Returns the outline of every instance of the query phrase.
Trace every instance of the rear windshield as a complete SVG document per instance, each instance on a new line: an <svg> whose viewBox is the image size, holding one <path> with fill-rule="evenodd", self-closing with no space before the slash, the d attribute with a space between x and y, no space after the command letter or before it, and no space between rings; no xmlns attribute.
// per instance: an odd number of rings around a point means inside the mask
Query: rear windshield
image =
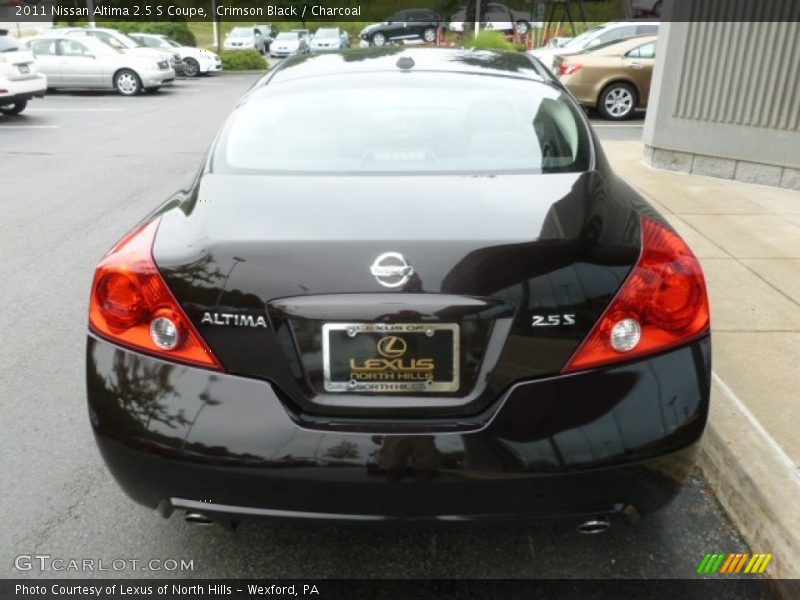
<svg viewBox="0 0 800 600"><path fill-rule="evenodd" d="M397 73L339 75L268 84L237 110L228 123L216 151L214 169L222 172L444 174L571 172L588 171L590 156L588 133L573 103L555 87L532 81L502 77L428 72Z"/></svg>

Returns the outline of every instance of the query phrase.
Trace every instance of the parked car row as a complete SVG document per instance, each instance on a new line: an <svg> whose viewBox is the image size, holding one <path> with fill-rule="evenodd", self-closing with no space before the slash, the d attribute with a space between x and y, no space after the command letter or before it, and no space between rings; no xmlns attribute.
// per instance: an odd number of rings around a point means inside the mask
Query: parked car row
<svg viewBox="0 0 800 600"><path fill-rule="evenodd" d="M612 120L622 120L633 116L638 108L647 108L656 51L656 45L659 22L621 21L607 23L589 30L560 44L529 51L530 55L543 63L562 83L582 106L596 109L602 117Z"/></svg>
<svg viewBox="0 0 800 600"><path fill-rule="evenodd" d="M659 30L659 21L618 21L608 23L592 28L573 38L562 40L560 44L532 50L530 54L541 61L547 68L553 70L556 57L563 55L592 50L610 43L624 40L632 37L646 35L657 35Z"/></svg>
<svg viewBox="0 0 800 600"><path fill-rule="evenodd" d="M271 57L278 58L286 57L295 54L303 54L311 52L337 51L350 47L350 36L345 30L337 27L320 28L313 34L307 29L296 29L281 32L273 25L258 25L251 27L235 27L226 35L223 45L226 50L254 50L262 54L267 54Z"/></svg>
<svg viewBox="0 0 800 600"><path fill-rule="evenodd" d="M125 34L114 29L69 27L48 29L35 36L18 40L0 29L0 111L4 114L19 114L26 106L30 98L43 95L47 89L72 88L106 90L114 90L123 95L132 96L147 90L157 90L174 82L177 73L193 77L222 70L222 63L218 54L202 49L182 45L163 35L144 33Z"/></svg>
<svg viewBox="0 0 800 600"><path fill-rule="evenodd" d="M362 45L373 46L382 46L388 43L412 40L420 40L427 43L435 43L439 31L445 28L445 19L433 10L427 9L410 9L397 12L383 22L370 25L364 28L360 33ZM482 29L525 35L530 31L530 12L516 11L501 3L489 2L482 13L481 22ZM463 6L452 15L447 27L451 32L464 33L465 23L473 21L475 16L468 14L467 6Z"/></svg>

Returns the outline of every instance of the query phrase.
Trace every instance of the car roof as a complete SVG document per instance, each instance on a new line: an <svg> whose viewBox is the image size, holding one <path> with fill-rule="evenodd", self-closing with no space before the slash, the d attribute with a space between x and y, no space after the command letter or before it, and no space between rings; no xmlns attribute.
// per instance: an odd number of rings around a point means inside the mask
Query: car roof
<svg viewBox="0 0 800 600"><path fill-rule="evenodd" d="M89 47L102 48L111 48L101 41L89 36L82 37L78 39L73 35L48 33L25 38L24 41L26 43L40 40L55 41L59 40L82 43Z"/></svg>
<svg viewBox="0 0 800 600"><path fill-rule="evenodd" d="M599 46L585 49L580 55L590 55L594 54L599 56L603 55L610 56L614 56L628 52L628 51L646 43L657 41L658 36L654 35L642 35L623 39Z"/></svg>
<svg viewBox="0 0 800 600"><path fill-rule="evenodd" d="M634 19L629 19L625 20L612 21L600 26L606 28L622 26L631 25L659 25L662 23L659 21L650 21Z"/></svg>
<svg viewBox="0 0 800 600"><path fill-rule="evenodd" d="M398 46L390 47L354 49L336 53L314 54L290 57L277 68L269 81L278 82L310 77L352 73L379 72L395 72L402 69L397 65L400 59L412 58L414 64L409 71L433 71L514 77L549 83L549 78L539 71L530 58L523 53L442 48L422 48L414 49Z"/></svg>

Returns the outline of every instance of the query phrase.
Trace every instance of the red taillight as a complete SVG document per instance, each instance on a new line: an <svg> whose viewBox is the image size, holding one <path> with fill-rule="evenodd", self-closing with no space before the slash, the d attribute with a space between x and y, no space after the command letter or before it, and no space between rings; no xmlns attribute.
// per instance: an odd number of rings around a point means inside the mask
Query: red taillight
<svg viewBox="0 0 800 600"><path fill-rule="evenodd" d="M187 317L163 280L153 260L151 251L159 220L154 220L127 235L104 258L96 269L91 294L89 314L90 328L96 333L114 342L166 358L221 370L221 364L208 347Z"/></svg>
<svg viewBox="0 0 800 600"><path fill-rule="evenodd" d="M649 219L642 219L642 250L639 260L598 322L564 368L564 373L595 367L599 365L633 359L685 343L706 333L710 326L709 308L705 283L699 262L682 239L671 230Z"/></svg>
<svg viewBox="0 0 800 600"><path fill-rule="evenodd" d="M559 75L571 75L579 71L583 66L579 64L561 64L559 67Z"/></svg>

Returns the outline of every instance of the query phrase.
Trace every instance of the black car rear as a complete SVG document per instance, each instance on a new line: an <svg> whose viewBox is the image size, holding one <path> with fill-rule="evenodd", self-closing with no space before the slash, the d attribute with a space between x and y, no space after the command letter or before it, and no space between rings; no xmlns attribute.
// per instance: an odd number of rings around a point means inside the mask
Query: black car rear
<svg viewBox="0 0 800 600"><path fill-rule="evenodd" d="M698 263L686 246L659 215L611 172L584 116L564 91L521 55L455 51L404 51L397 49L292 59L250 91L224 126L192 188L173 198L107 255L98 269L93 287L87 366L90 411L98 442L114 475L133 498L146 505L199 511L215 518L248 515L372 519L610 513L629 506L652 511L672 498L689 472L707 415L710 367L707 299ZM259 143L270 130L272 145Z"/></svg>

